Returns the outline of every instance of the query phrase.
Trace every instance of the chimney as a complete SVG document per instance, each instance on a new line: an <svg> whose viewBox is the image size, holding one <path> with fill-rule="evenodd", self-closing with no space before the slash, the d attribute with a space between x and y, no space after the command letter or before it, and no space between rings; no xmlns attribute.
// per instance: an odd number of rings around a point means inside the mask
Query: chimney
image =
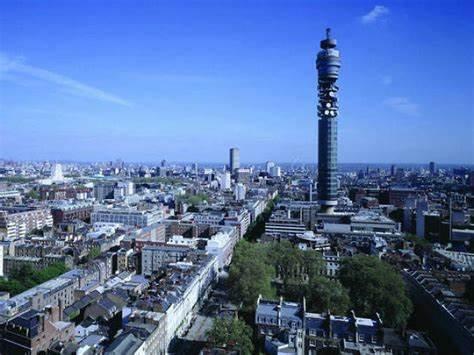
<svg viewBox="0 0 474 355"><path fill-rule="evenodd" d="M39 316L40 319L39 322L41 325L41 330L38 332L40 333L44 331L45 329L45 315L44 313L40 313Z"/></svg>
<svg viewBox="0 0 474 355"><path fill-rule="evenodd" d="M377 324L380 328L381 327L383 326L383 322L382 321L379 313L378 312L374 315L376 315L376 318Z"/></svg>
<svg viewBox="0 0 474 355"><path fill-rule="evenodd" d="M329 309L328 309L326 317L327 327L328 334L328 338L332 338L333 337L332 330L331 313Z"/></svg>
<svg viewBox="0 0 474 355"><path fill-rule="evenodd" d="M277 308L277 323L280 327L281 323L281 310L283 301L283 297L280 297L280 301L276 308Z"/></svg>
<svg viewBox="0 0 474 355"><path fill-rule="evenodd" d="M353 328L354 335L355 341L357 344L358 342L358 334L357 323L357 319L354 310L351 310L351 314L350 316L351 320L350 321Z"/></svg>
<svg viewBox="0 0 474 355"><path fill-rule="evenodd" d="M62 321L63 319L63 302L60 298L58 301L58 321Z"/></svg>

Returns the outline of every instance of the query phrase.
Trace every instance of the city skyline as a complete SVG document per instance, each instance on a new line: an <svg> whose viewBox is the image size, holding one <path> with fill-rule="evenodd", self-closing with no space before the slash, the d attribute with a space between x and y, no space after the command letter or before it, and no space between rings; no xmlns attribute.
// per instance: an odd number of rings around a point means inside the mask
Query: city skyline
<svg viewBox="0 0 474 355"><path fill-rule="evenodd" d="M0 48L0 129L0 158L26 160L80 160L105 161L120 158L126 161L158 161L162 158L172 161L225 161L229 146L240 147L243 162L274 160L301 163L317 163L316 77L314 66L321 30L330 25L344 50L340 97L341 110L339 162L441 163L474 164L472 86L472 24L468 20L473 6L467 2L442 2L428 8L419 3L386 2L376 5L372 2L325 4L325 17L319 10L323 3L301 2L294 6L284 2L254 5L242 3L233 6L204 2L186 8L162 3L131 9L123 3L111 6L73 3L66 8L55 2L44 5L33 3L23 7L14 2L4 3L1 18L3 36ZM452 70L452 54L459 51L461 42L468 55L457 57L455 65L466 70ZM105 26L97 18L106 15L111 19ZM33 17L38 10L43 16Z"/></svg>
<svg viewBox="0 0 474 355"><path fill-rule="evenodd" d="M0 6L0 126L0 354L187 355L233 354L252 355L377 354L474 355L474 53L474 3L463 0L387 0L382 3L365 0L180 1L82 0L4 0Z"/></svg>

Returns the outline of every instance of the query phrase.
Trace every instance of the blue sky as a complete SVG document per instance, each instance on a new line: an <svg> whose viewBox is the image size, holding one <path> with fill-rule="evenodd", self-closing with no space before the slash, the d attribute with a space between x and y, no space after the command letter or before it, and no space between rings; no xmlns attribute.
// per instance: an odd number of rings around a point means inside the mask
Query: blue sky
<svg viewBox="0 0 474 355"><path fill-rule="evenodd" d="M121 158L127 161L227 161L229 146L240 146L242 161L317 162L316 79L315 58L325 27L332 27L341 52L343 64L340 81L339 162L407 162L474 163L474 45L473 2L448 0L386 1L217 1L8 1L0 2L0 157L27 160L110 160Z"/></svg>

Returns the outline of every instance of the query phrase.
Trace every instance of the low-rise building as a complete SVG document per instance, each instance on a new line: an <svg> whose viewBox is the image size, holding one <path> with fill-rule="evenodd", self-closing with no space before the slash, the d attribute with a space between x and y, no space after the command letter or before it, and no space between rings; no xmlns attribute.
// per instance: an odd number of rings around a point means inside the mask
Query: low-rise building
<svg viewBox="0 0 474 355"><path fill-rule="evenodd" d="M95 207L91 215L91 223L93 224L97 222L118 223L131 226L142 227L148 226L152 224L160 222L164 216L162 209L140 210L136 208L128 207L114 207L110 208L106 207Z"/></svg>
<svg viewBox="0 0 474 355"><path fill-rule="evenodd" d="M265 224L265 234L274 237L279 237L286 238L295 237L300 234L303 234L306 230L306 225L302 222L301 218L293 218L289 215L291 214L290 210L278 210L273 213L269 219Z"/></svg>
<svg viewBox="0 0 474 355"><path fill-rule="evenodd" d="M120 249L117 253L117 268L119 272L126 271L132 266L130 262L133 254L134 253L132 249Z"/></svg>
<svg viewBox="0 0 474 355"><path fill-rule="evenodd" d="M420 270L413 271L403 271L403 275L408 287L412 301L422 316L426 318L426 322L435 334L443 334L450 342L454 347L454 351L460 354L466 355L474 353L474 307L464 302L443 282L433 272Z"/></svg>
<svg viewBox="0 0 474 355"><path fill-rule="evenodd" d="M239 234L239 238L242 238L248 230L250 223L250 217L249 213L247 209L243 208L244 209L228 211L228 215L224 219L224 225L233 226L237 228Z"/></svg>
<svg viewBox="0 0 474 355"><path fill-rule="evenodd" d="M74 291L78 288L82 286L92 278L97 277L94 271L78 269L74 269L63 274L55 279L50 280L27 290L7 300L0 301L0 320L4 319L8 319L19 313L32 309L40 310L49 305L54 307L57 306L66 307L72 304L75 300L74 295Z"/></svg>
<svg viewBox="0 0 474 355"><path fill-rule="evenodd" d="M225 227L220 231L212 236L207 242L206 248L206 252L211 255L215 256L218 260L219 270L230 264L232 257L234 248L236 243L238 239L236 228L232 227Z"/></svg>
<svg viewBox="0 0 474 355"><path fill-rule="evenodd" d="M342 354L372 354L387 355L395 353L412 354L416 353L434 355L436 354L436 347L426 335L420 333L409 331L410 337L405 336L392 329L383 327L382 321L377 314L375 319L357 317L353 311L350 316L340 316L307 312L304 300L302 304L292 302L264 300L258 297L255 319L258 334L264 338L265 352L271 355L283 354L308 355L316 354L324 351Z"/></svg>
<svg viewBox="0 0 474 355"><path fill-rule="evenodd" d="M326 276L330 278L335 278L340 268L341 260L341 258L338 252L325 251L324 253L323 251L323 260L325 261L326 269Z"/></svg>
<svg viewBox="0 0 474 355"><path fill-rule="evenodd" d="M49 266L59 263L64 265L69 268L73 266L73 258L68 255L52 255L50 254L43 257L16 256L5 256L3 259L3 271L6 276L9 276L13 270L19 270L23 265L28 265L34 270L41 270Z"/></svg>
<svg viewBox="0 0 474 355"><path fill-rule="evenodd" d="M50 209L44 208L36 208L30 207L18 206L16 207L1 207L0 212L0 230L4 230L7 237L10 238L18 237L22 238L35 229L41 229L45 227L53 227L53 220Z"/></svg>
<svg viewBox="0 0 474 355"><path fill-rule="evenodd" d="M150 286L157 292L144 293L136 303L137 308L166 314L166 330L165 345L173 347L173 340L181 335L190 323L196 312L206 299L211 286L218 279L218 264L217 259L213 256L196 252L188 257L189 261L170 264L169 263L166 276L155 282Z"/></svg>
<svg viewBox="0 0 474 355"><path fill-rule="evenodd" d="M41 311L33 309L19 315L7 321L1 328L0 345L0 352L3 354L43 354L50 353L47 351L57 343L68 343L74 341L74 323L62 321L61 308L48 306Z"/></svg>
<svg viewBox="0 0 474 355"><path fill-rule="evenodd" d="M61 223L71 222L78 219L78 220L87 221L90 219L91 214L93 210L93 203L89 201L82 201L84 202L64 203L57 203L51 207L51 212L53 217L53 221L54 225L58 225Z"/></svg>
<svg viewBox="0 0 474 355"><path fill-rule="evenodd" d="M134 335L143 342L141 346L144 355L163 355L167 353L167 345L165 341L166 337L166 315L163 313L139 310L135 310L130 316L124 328L124 333L130 333ZM136 351L135 353L127 351L124 355L133 354L138 354ZM107 349L106 354L111 350Z"/></svg>
<svg viewBox="0 0 474 355"><path fill-rule="evenodd" d="M160 245L146 246L142 248L142 274L146 276L150 276L155 273L162 272L164 267L168 264L177 262L183 260L192 249L186 246L170 245L164 243Z"/></svg>

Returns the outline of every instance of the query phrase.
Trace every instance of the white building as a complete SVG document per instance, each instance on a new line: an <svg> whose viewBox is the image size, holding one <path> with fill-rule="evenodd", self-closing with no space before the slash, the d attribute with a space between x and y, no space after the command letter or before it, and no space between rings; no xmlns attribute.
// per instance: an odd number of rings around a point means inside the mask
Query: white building
<svg viewBox="0 0 474 355"><path fill-rule="evenodd" d="M60 182L64 181L64 177L63 175L62 168L61 164L57 163L53 165L51 173L51 178L52 182Z"/></svg>
<svg viewBox="0 0 474 355"><path fill-rule="evenodd" d="M267 161L266 164L266 171L270 176L272 171L272 170L275 166L275 163L272 161Z"/></svg>
<svg viewBox="0 0 474 355"><path fill-rule="evenodd" d="M250 215L247 209L242 209L239 211L229 211L229 215L224 219L224 224L228 226L232 226L236 227L238 232L239 238L242 238L248 230L250 223Z"/></svg>
<svg viewBox="0 0 474 355"><path fill-rule="evenodd" d="M233 254L233 250L238 238L235 228L231 228L226 228L214 235L208 240L206 248L207 253L216 257L218 261L219 270L230 264Z"/></svg>
<svg viewBox="0 0 474 355"><path fill-rule="evenodd" d="M194 222L198 224L216 225L220 225L225 216L225 214L220 212L216 212L212 213L198 213L194 214Z"/></svg>
<svg viewBox="0 0 474 355"><path fill-rule="evenodd" d="M35 229L41 229L47 226L52 228L53 224L53 220L51 210L44 208L14 207L4 207L0 212L0 230L4 229L7 237L9 238L18 237L23 238L30 232Z"/></svg>
<svg viewBox="0 0 474 355"><path fill-rule="evenodd" d="M220 186L221 190L227 190L231 189L231 173L226 171L220 175Z"/></svg>
<svg viewBox="0 0 474 355"><path fill-rule="evenodd" d="M234 193L236 201L241 201L245 200L246 190L246 189L245 185L241 183L237 183L235 186Z"/></svg>
<svg viewBox="0 0 474 355"><path fill-rule="evenodd" d="M114 234L115 234L116 230L121 227L120 223L98 222L97 222L93 224L93 230L87 233L86 236L87 238L94 239L99 237L102 235L110 236Z"/></svg>
<svg viewBox="0 0 474 355"><path fill-rule="evenodd" d="M320 235L316 235L313 231L305 231L305 232L296 236L298 240L298 247L302 250L308 250L310 249L320 251L330 250L330 244L329 239Z"/></svg>
<svg viewBox="0 0 474 355"><path fill-rule="evenodd" d="M129 181L125 182L118 182L114 189L114 199L119 199L124 197L127 196L133 195L135 192L135 187L133 182Z"/></svg>
<svg viewBox="0 0 474 355"><path fill-rule="evenodd" d="M198 240L195 238L185 238L181 235L174 235L169 238L169 239L166 244L168 245L172 245L185 246L191 248L196 248Z"/></svg>
<svg viewBox="0 0 474 355"><path fill-rule="evenodd" d="M199 268L191 281L186 287L183 293L176 301L172 303L166 311L166 344L169 344L174 337L180 336L190 323L194 315L195 306L204 298L212 281L213 281L217 278L218 264L216 257L210 257L208 261L199 266ZM176 266L184 268L188 268L193 267L192 263L177 263Z"/></svg>
<svg viewBox="0 0 474 355"><path fill-rule="evenodd" d="M159 272L164 267L172 263L178 262L184 259L191 250L189 247L182 245L177 245L164 244L160 245L148 246L143 247L142 252L142 275L149 276L156 272Z"/></svg>
<svg viewBox="0 0 474 355"><path fill-rule="evenodd" d="M135 208L125 207L117 207L109 208L100 206L95 208L91 215L91 224L98 222L119 223L132 226L143 227L156 223L162 220L164 216L162 209L146 210L142 211Z"/></svg>
<svg viewBox="0 0 474 355"><path fill-rule="evenodd" d="M265 224L265 234L276 237L290 237L302 234L306 231L306 227L300 218L290 218L290 211L279 210L274 212L271 216L269 220Z"/></svg>
<svg viewBox="0 0 474 355"><path fill-rule="evenodd" d="M331 277L329 278L336 277L338 272L340 268L341 258L338 251L336 254L330 251L326 251L324 252L323 253L323 260L325 261L326 267L326 276Z"/></svg>
<svg viewBox="0 0 474 355"><path fill-rule="evenodd" d="M0 277L3 277L4 276L3 269L3 249L4 249L2 245L0 245Z"/></svg>
<svg viewBox="0 0 474 355"><path fill-rule="evenodd" d="M248 202L246 206L247 209L250 213L251 218L251 222L254 222L261 213L265 210L267 203L267 201L263 199L256 199L258 200L248 201Z"/></svg>
<svg viewBox="0 0 474 355"><path fill-rule="evenodd" d="M271 168L270 175L274 177L281 177L281 168L279 166L275 166Z"/></svg>

